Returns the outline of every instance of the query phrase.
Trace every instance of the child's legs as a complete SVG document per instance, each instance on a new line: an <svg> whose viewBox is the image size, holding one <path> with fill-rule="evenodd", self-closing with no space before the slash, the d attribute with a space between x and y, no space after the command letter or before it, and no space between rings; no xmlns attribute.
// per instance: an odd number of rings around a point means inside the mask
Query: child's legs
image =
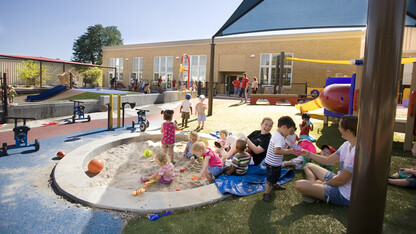
<svg viewBox="0 0 416 234"><path fill-rule="evenodd" d="M173 151L174 145L173 144L168 147L169 149L169 154L171 163L175 162L174 161L174 149Z"/></svg>
<svg viewBox="0 0 416 234"><path fill-rule="evenodd" d="M294 188L299 192L304 195L315 198L320 200L324 200L325 194L324 184L317 183L307 180L297 180L299 181L295 181Z"/></svg>
<svg viewBox="0 0 416 234"><path fill-rule="evenodd" d="M290 161L284 161L283 164L284 167L295 167L295 164Z"/></svg>
<svg viewBox="0 0 416 234"><path fill-rule="evenodd" d="M266 163L267 177L265 191L265 193L270 193L271 187L272 186L277 183L279 178L281 174L281 166L277 167L271 166L267 164Z"/></svg>
<svg viewBox="0 0 416 234"><path fill-rule="evenodd" d="M389 184L402 187L408 187L410 184L408 180L406 179L390 179L389 177L388 182Z"/></svg>
<svg viewBox="0 0 416 234"><path fill-rule="evenodd" d="M317 180L325 181L324 180L325 176L328 171L327 169L323 168L318 165L311 163L307 163L304 168L306 179L312 182L314 182Z"/></svg>
<svg viewBox="0 0 416 234"><path fill-rule="evenodd" d="M201 121L202 123L202 127L204 127L204 122L206 121Z"/></svg>
<svg viewBox="0 0 416 234"><path fill-rule="evenodd" d="M168 153L167 152L168 145L164 144L162 144L162 150L164 153Z"/></svg>

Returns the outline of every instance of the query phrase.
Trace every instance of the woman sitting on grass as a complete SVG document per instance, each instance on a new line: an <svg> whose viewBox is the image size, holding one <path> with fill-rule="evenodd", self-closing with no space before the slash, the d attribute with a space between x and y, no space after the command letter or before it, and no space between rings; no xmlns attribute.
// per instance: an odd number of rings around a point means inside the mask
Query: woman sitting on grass
<svg viewBox="0 0 416 234"><path fill-rule="evenodd" d="M395 173L389 177L388 182L389 184L401 187L411 188L416 189L416 166L412 168L401 168ZM416 158L416 141L413 146L412 152L413 156L415 156Z"/></svg>
<svg viewBox="0 0 416 234"><path fill-rule="evenodd" d="M252 158L250 165L258 165L264 160L271 137L270 131L271 131L273 124L273 120L269 117L265 117L261 123L261 130L257 130L252 132L251 134L246 137L244 134L240 133L239 138L247 141L248 148L247 151L251 156ZM227 152L223 149L219 152L223 162L228 159L229 159L238 152L235 145Z"/></svg>
<svg viewBox="0 0 416 234"><path fill-rule="evenodd" d="M355 154L356 134L358 118L356 116L344 115L339 123L339 130L345 140L346 140L337 151L329 156L324 156L311 153L305 150L302 150L302 155L307 156L321 164L327 165L331 165L337 162L340 162L340 170L337 175L313 163L307 163L304 168L306 180L297 180L294 185L295 189L301 193L303 201L310 203L320 200L333 204L341 206L349 206Z"/></svg>

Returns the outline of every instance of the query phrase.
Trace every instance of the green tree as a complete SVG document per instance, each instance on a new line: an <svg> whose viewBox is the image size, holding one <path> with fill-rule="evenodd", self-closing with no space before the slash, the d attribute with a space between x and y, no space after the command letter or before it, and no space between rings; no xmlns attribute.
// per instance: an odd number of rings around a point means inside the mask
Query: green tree
<svg viewBox="0 0 416 234"><path fill-rule="evenodd" d="M87 27L87 32L82 35L74 42L73 47L73 61L85 63L89 63L101 65L102 63L102 47L105 46L123 45L123 42L120 31L118 30L116 26L112 26L104 27L100 24L95 24L97 25Z"/></svg>
<svg viewBox="0 0 416 234"><path fill-rule="evenodd" d="M40 80L40 64L37 62L33 60L24 60L20 62L22 62L22 66L19 70L19 77L25 80L25 85L32 85L39 86ZM46 84L46 82L49 78L48 74L49 68L43 64L42 69L42 86Z"/></svg>
<svg viewBox="0 0 416 234"><path fill-rule="evenodd" d="M101 84L102 86L102 78L103 72L102 74L102 69L101 69L97 67L90 67L83 72L81 74L83 77L86 76L90 78L93 86L97 85L97 83Z"/></svg>

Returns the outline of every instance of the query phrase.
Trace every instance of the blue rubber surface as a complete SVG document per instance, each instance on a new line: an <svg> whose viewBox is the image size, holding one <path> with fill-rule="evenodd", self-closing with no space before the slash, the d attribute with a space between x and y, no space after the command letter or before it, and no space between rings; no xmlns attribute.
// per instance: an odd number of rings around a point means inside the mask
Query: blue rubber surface
<svg viewBox="0 0 416 234"><path fill-rule="evenodd" d="M127 91L116 90L110 89L106 89L98 90L95 88L83 88L79 89L77 88L73 88L73 90L83 91L88 92L100 93L111 94L125 94L129 92Z"/></svg>
<svg viewBox="0 0 416 234"><path fill-rule="evenodd" d="M56 156L57 152L62 150L68 152L80 145L110 135L117 135L128 132L139 131L138 129L124 128L117 129L113 131L109 131L105 128L100 128L80 132L43 139L40 140L40 151L34 152L34 147L27 147L12 149L8 150L9 156L0 157L0 211L0 233L55 233L59 232L70 233L120 233L123 228L124 222L120 216L114 213L91 209L78 204L73 204L57 195L53 191L48 182L53 169L59 160ZM45 127L45 132L49 129Z"/></svg>

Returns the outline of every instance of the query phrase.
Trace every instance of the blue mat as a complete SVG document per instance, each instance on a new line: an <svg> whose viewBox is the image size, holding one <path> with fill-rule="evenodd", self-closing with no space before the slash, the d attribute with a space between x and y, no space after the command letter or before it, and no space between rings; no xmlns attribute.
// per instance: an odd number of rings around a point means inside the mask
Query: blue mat
<svg viewBox="0 0 416 234"><path fill-rule="evenodd" d="M259 165L257 166L249 166L248 172L243 176L229 176L225 174L222 175L216 179L215 178L215 183L219 190L224 194L229 193L240 196L246 196L265 191L265 183L267 176L266 167ZM289 169L284 169L282 168L280 177L278 183L283 184L288 182L294 178L295 174L293 170Z"/></svg>

